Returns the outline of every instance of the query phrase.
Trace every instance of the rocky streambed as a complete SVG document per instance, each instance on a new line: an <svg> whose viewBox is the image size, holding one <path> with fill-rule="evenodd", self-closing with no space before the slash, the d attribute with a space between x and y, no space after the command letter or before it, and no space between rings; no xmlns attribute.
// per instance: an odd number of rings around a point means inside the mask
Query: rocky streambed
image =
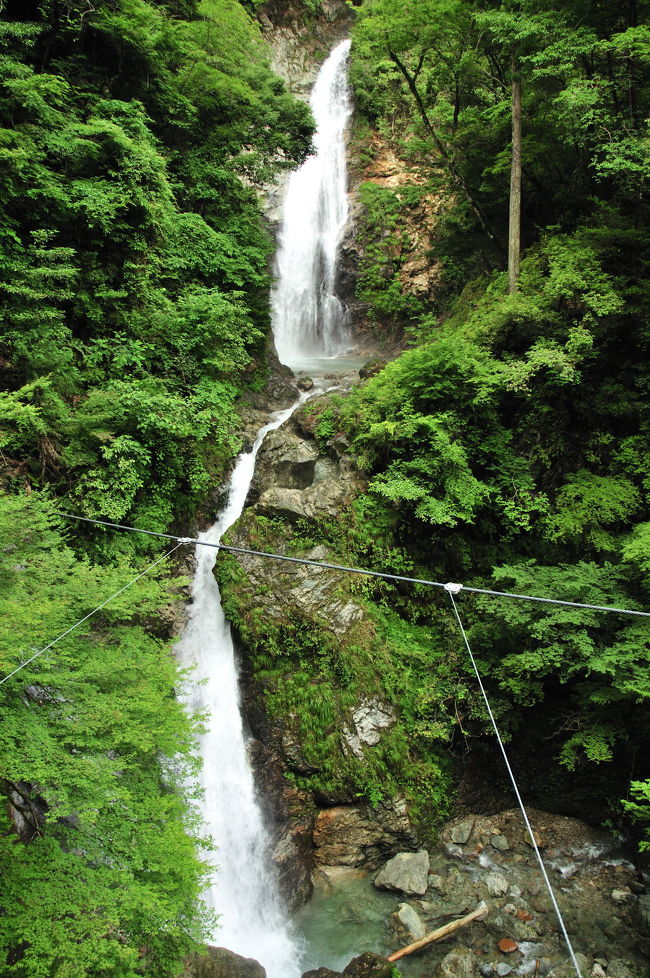
<svg viewBox="0 0 650 978"><path fill-rule="evenodd" d="M492 815L466 815L447 823L435 848L395 854L374 873L349 866L319 864L314 871L314 896L295 916L295 925L305 941L300 963L307 978L393 978L397 973L386 959L390 953L469 913L483 901L488 914L439 942L400 960L396 966L403 978L505 978L518 975L536 978L571 978L576 974L518 809ZM584 978L646 978L650 973L650 896L645 887L650 880L635 869L622 842L577 820L532 810L529 815ZM209 956L195 960L188 974L194 978L265 978L260 964L214 948Z"/></svg>
<svg viewBox="0 0 650 978"><path fill-rule="evenodd" d="M474 922L448 938L398 962L400 973L407 978L475 978L495 976L526 975L565 978L575 974L541 873L518 809L494 815L465 816L447 823L434 850L397 855L373 875L339 867L320 867L315 874L316 891L313 901L297 918L319 961L333 969L317 971L318 978L328 978L353 956L369 949L385 955L466 914L484 900L488 910L485 920ZM644 877L638 873L621 843L575 819L534 811L530 817L584 978L642 978L650 974L650 901Z"/></svg>

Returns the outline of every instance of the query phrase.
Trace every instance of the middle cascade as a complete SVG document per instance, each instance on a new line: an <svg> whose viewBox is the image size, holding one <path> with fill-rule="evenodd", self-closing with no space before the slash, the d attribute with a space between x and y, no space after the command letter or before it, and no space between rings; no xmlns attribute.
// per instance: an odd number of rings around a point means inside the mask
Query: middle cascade
<svg viewBox="0 0 650 978"><path fill-rule="evenodd" d="M281 362L297 370L310 358L331 357L343 352L350 344L345 308L335 293L338 250L348 216L345 132L352 110L347 77L347 62L351 41L345 39L335 47L321 68L312 92L310 103L317 126L314 141L316 151L290 178L285 196L283 220L277 257L277 284L272 296L275 345Z"/></svg>

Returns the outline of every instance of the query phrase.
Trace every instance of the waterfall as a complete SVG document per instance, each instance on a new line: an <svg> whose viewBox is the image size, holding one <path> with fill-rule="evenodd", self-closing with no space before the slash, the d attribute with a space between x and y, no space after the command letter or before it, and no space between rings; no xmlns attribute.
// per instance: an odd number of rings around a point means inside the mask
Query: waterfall
<svg viewBox="0 0 650 978"><path fill-rule="evenodd" d="M272 300L275 345L281 362L298 369L304 360L315 357L330 357L345 351L350 342L344 306L335 294L337 252L348 216L345 140L345 131L351 112L347 78L347 61L351 42L347 40L337 45L321 68L312 92L310 102L317 127L314 142L316 152L290 177L287 188L276 263L277 275Z"/></svg>
<svg viewBox="0 0 650 978"><path fill-rule="evenodd" d="M216 550L197 545L195 575L187 625L177 648L180 667L192 670L180 693L188 710L206 717L198 746L202 762L200 778L201 813L207 835L214 841L216 869L205 902L219 914L219 925L210 940L244 956L256 958L266 969L268 978L298 978L300 952L282 907L269 853L269 838L256 796L241 714L237 666L229 624L225 617L213 572ZM292 365L309 356L332 356L348 345L344 308L334 294L336 253L347 217L344 129L350 114L346 69L350 41L339 43L321 69L310 99L318 127L315 142L317 152L291 177L286 198L284 223L279 246L277 284L272 297L274 335L281 360ZM240 456L233 471L227 503L217 522L200 539L215 544L241 514L253 474L256 455L267 432L281 426L300 402L277 414L259 432L252 450Z"/></svg>
<svg viewBox="0 0 650 978"><path fill-rule="evenodd" d="M203 764L200 777L201 811L206 832L218 846L214 858L217 868L206 898L207 904L219 914L219 925L210 941L247 957L254 957L265 966L268 978L299 978L299 951L284 913L271 865L268 836L256 796L241 714L238 673L230 627L222 609L219 591L213 573L216 549L199 546L195 549L197 564L187 625L177 648L181 668L193 667L190 679L183 684L182 697L189 713L206 715L205 728L199 738L199 749ZM259 432L251 452L240 455L232 475L227 503L217 522L198 539L216 544L242 511L253 474L256 455L267 432L280 426L299 404L276 414Z"/></svg>

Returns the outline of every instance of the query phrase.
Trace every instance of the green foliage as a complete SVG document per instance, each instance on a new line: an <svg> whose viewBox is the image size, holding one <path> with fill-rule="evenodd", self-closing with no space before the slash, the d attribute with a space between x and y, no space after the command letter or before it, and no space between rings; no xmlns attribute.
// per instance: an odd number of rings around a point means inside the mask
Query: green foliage
<svg viewBox="0 0 650 978"><path fill-rule="evenodd" d="M372 319L410 321L423 311L422 303L413 296L404 295L399 273L401 266L410 252L412 244L400 221L401 209L418 193L419 188L406 188L397 193L370 182L361 184L359 194L363 210L363 217L357 231L362 256L358 274L356 291L358 298L368 306L369 314Z"/></svg>
<svg viewBox="0 0 650 978"><path fill-rule="evenodd" d="M646 822L650 821L650 781L635 781L631 783L630 790L633 800L625 799L622 804L625 810L635 821ZM650 850L650 840L643 840L640 844L640 850L645 851ZM650 834L650 830L646 827L644 831L646 835Z"/></svg>
<svg viewBox="0 0 650 978"><path fill-rule="evenodd" d="M4 298L0 329L3 449L10 470L31 487L52 483L71 495L81 512L133 520L150 505L152 492L165 529L174 514L185 519L204 497L210 480L224 471L239 443L233 436L236 397L264 363L263 337L268 326L268 238L250 182L263 181L306 156L312 129L308 108L291 97L269 67L269 55L256 24L236 0L210 0L167 7L142 0L121 0L61 15L56 6L44 5L29 24L2 19L0 141L3 244L0 255L0 289Z"/></svg>
<svg viewBox="0 0 650 978"><path fill-rule="evenodd" d="M198 514L239 448L237 400L264 370L271 242L261 215L255 187L303 159L311 147L312 116L270 70L270 57L257 25L237 0L98 0L94 3L0 4L0 487L13 495L0 495L0 675L4 675L139 573L134 553L158 552L154 538L84 529L68 543L40 490L65 499L65 509L163 531ZM192 767L192 730L174 693L178 678L159 618L171 596L156 578L147 577L1 686L0 971L15 978L174 975L211 925L199 902L205 871L197 856L194 815L179 791Z"/></svg>
<svg viewBox="0 0 650 978"><path fill-rule="evenodd" d="M0 957L4 974L30 978L47 974L100 975L170 974L203 933L203 923L196 907L205 871L197 856L194 819L179 791L191 766L192 729L181 705L172 696L178 677L167 645L144 627L169 599L169 591L152 575L145 577L0 687L3 718L0 748L4 800L0 844L3 886L0 919ZM64 540L50 504L34 496L0 498L1 672L5 675L135 576L139 570L124 560L109 569L78 560Z"/></svg>

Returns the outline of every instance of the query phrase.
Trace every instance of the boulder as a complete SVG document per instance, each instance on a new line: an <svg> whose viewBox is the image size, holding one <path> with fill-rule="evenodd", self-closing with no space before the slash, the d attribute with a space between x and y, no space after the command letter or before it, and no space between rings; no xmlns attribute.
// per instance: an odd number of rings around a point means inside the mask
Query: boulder
<svg viewBox="0 0 650 978"><path fill-rule="evenodd" d="M206 946L205 952L190 955L185 961L183 978L266 978L266 971L263 966L253 959L243 957L227 949L213 946Z"/></svg>
<svg viewBox="0 0 650 978"><path fill-rule="evenodd" d="M629 961L617 958L609 960L607 968L607 978L636 978L637 972ZM584 956L578 955L579 960L581 956L586 963Z"/></svg>
<svg viewBox="0 0 650 978"><path fill-rule="evenodd" d="M394 972L394 966L384 958L371 952L367 952L355 958L346 966L343 972L344 978L390 978Z"/></svg>
<svg viewBox="0 0 650 978"><path fill-rule="evenodd" d="M399 853L385 864L374 879L374 885L380 889L394 890L412 896L423 896L426 892L428 883L429 861L429 853L425 850L421 850L415 853Z"/></svg>
<svg viewBox="0 0 650 978"><path fill-rule="evenodd" d="M508 840L505 835L499 834L490 836L490 845L495 849L502 852L509 850L510 846Z"/></svg>
<svg viewBox="0 0 650 978"><path fill-rule="evenodd" d="M374 358L370 360L359 369L359 377L362 379L367 379L377 374L386 366L387 362L386 359Z"/></svg>
<svg viewBox="0 0 650 978"><path fill-rule="evenodd" d="M422 920L414 909L408 903L400 903L398 910L391 917L394 928L398 935L398 937L406 943L411 943L424 937L426 933L426 929Z"/></svg>
<svg viewBox="0 0 650 978"><path fill-rule="evenodd" d="M314 970L311 970L303 974L301 978L341 978L341 973L333 971L325 967Z"/></svg>
<svg viewBox="0 0 650 978"><path fill-rule="evenodd" d="M455 844L466 844L469 840L473 829L474 821L468 819L452 827L450 834L451 842Z"/></svg>
<svg viewBox="0 0 650 978"><path fill-rule="evenodd" d="M446 955L438 967L436 974L437 978L474 978L478 973L474 957L472 953L468 948L462 947L458 947L453 951Z"/></svg>

